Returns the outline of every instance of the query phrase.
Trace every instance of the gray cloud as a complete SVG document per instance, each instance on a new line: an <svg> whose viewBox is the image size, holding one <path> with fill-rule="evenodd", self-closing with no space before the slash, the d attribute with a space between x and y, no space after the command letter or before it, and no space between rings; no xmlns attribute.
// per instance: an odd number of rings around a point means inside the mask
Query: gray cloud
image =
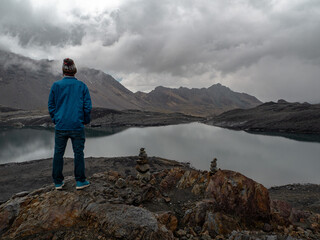
<svg viewBox="0 0 320 240"><path fill-rule="evenodd" d="M320 15L320 2L316 0L293 1L285 0L273 1L269 0L253 1L255 0L230 1L220 0L214 1L204 0L164 1L148 0L124 1L118 10L104 9L98 13L84 13L78 7L69 12L71 17L62 21L58 11L36 11L28 1L1 1L0 34L13 37L17 42L15 46L9 42L0 44L1 48L10 48L26 55L61 59L67 55L76 59L79 64L101 69L122 78L122 83L132 90L150 90L159 85L174 87L184 86L189 87L207 87L215 83L220 82L235 90L250 93L264 100L274 100L284 98L293 101L303 101L320 102L319 92L320 36Z"/></svg>
<svg viewBox="0 0 320 240"><path fill-rule="evenodd" d="M66 22L64 25L54 9L47 8L42 11L35 11L29 1L3 0L1 1L0 16L0 24L1 34L13 37L17 37L20 45L26 48L28 45L45 46L53 46L62 47L68 44L73 45L80 45L83 37L85 33L83 27L77 24Z"/></svg>

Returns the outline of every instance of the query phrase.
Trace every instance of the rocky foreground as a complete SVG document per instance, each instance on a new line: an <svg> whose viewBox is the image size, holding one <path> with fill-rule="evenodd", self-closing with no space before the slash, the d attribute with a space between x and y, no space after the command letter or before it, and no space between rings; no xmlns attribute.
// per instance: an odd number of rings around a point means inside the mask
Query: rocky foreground
<svg viewBox="0 0 320 240"><path fill-rule="evenodd" d="M109 163L124 167L118 171L101 168L89 178L92 184L89 188L79 191L75 191L75 183L71 176L66 178L66 188L62 191L55 191L51 183L35 190L17 193L0 206L0 239L7 239L239 239L320 239L320 214L309 211L294 209L288 202L281 200L270 200L269 192L265 187L251 179L239 173L227 170L219 170L215 172L201 171L189 168L188 165L157 158L148 158L150 166L150 181L142 181L137 178L134 169L137 157L117 158ZM12 165L5 165L8 170Z"/></svg>
<svg viewBox="0 0 320 240"><path fill-rule="evenodd" d="M254 132L278 132L295 133L320 134L320 104L298 103L290 103L280 99L277 103L273 102L268 102L254 108L248 109L237 109L226 112L207 121L207 123L216 126L238 130L244 130Z"/></svg>

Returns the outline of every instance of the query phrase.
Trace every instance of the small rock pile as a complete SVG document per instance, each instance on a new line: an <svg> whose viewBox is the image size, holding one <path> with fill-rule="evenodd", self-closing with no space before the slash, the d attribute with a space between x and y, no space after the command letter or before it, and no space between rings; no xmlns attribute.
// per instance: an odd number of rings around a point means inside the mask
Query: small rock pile
<svg viewBox="0 0 320 240"><path fill-rule="evenodd" d="M214 158L211 162L210 167L210 171L211 175L215 174L216 173L218 169L217 168L217 158Z"/></svg>
<svg viewBox="0 0 320 240"><path fill-rule="evenodd" d="M137 162L136 169L138 173L137 174L137 178L142 182L149 182L150 178L150 168L148 160L147 155L144 148L141 148L140 151L138 160L135 162Z"/></svg>

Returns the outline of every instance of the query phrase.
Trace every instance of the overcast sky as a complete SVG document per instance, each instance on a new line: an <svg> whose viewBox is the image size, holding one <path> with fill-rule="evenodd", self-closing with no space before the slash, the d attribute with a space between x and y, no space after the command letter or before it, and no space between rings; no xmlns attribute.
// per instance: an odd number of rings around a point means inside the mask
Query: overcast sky
<svg viewBox="0 0 320 240"><path fill-rule="evenodd" d="M72 1L58 0L0 0L0 48L24 55L36 59L48 58L60 61L67 56L73 58L78 66L83 65L100 69L120 80L123 85L132 91L149 91L160 85L168 87L208 87L216 83L220 83L234 90L251 94L263 101L275 101L281 98L292 101L320 103L320 0L314 0L150 0L121 0L114 1L76 0Z"/></svg>

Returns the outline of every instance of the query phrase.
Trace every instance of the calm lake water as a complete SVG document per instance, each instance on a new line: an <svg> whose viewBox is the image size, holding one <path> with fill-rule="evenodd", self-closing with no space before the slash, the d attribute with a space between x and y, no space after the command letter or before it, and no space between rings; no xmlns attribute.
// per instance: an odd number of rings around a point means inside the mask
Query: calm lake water
<svg viewBox="0 0 320 240"><path fill-rule="evenodd" d="M190 162L193 167L203 170L208 170L212 159L216 156L219 168L237 171L263 184L267 187L292 183L315 183L320 184L319 172L320 168L320 149L319 136L314 137L314 141L309 136L287 135L287 137L252 134L241 131L234 131L198 123L158 127L119 129L106 129L102 131L88 131L85 150L85 157L110 157L138 155L140 147L145 147L148 155L161 157L186 162ZM54 131L41 129L1 129L0 134L0 163L19 162L52 157L54 144ZM69 141L65 156L72 157L71 143ZM286 138L291 137L302 141Z"/></svg>

